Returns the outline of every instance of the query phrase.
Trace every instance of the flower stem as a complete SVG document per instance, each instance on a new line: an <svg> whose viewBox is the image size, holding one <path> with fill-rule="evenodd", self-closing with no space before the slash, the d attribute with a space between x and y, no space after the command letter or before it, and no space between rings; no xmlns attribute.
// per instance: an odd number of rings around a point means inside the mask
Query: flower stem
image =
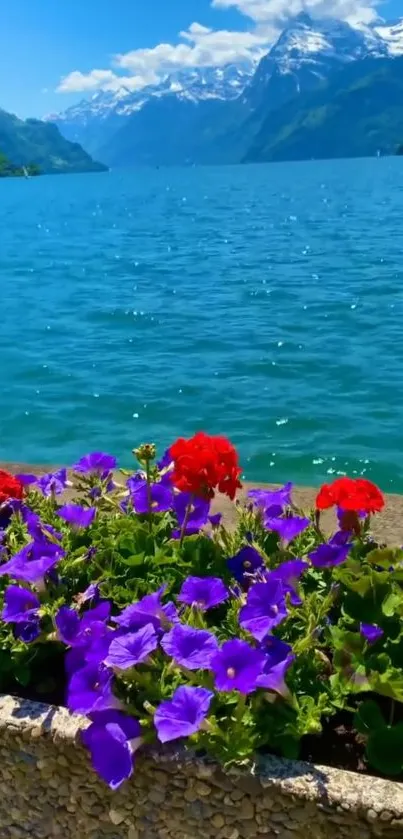
<svg viewBox="0 0 403 839"><path fill-rule="evenodd" d="M392 698L390 706L389 719L389 726L392 726L394 722L395 710L395 700L393 699Z"/></svg>
<svg viewBox="0 0 403 839"><path fill-rule="evenodd" d="M179 547L182 547L184 538L186 531L187 526L192 509L193 499L193 495L192 495L186 508L185 514L180 533Z"/></svg>
<svg viewBox="0 0 403 839"><path fill-rule="evenodd" d="M151 485L150 464L149 460L146 460L146 473L147 495L148 517L149 532L152 533L152 504Z"/></svg>

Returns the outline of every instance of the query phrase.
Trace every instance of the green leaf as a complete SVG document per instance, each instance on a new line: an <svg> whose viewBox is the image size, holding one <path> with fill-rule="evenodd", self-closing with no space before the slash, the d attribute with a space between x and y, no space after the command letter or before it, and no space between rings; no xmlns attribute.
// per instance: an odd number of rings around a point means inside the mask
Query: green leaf
<svg viewBox="0 0 403 839"><path fill-rule="evenodd" d="M132 555L128 557L121 557L121 562L126 566L132 567L136 567L140 566L144 563L145 559L145 553L139 553L141 554Z"/></svg>
<svg viewBox="0 0 403 839"><path fill-rule="evenodd" d="M381 728L385 728L386 724L383 716L377 703L373 700L367 700L360 705L354 719L354 725L358 732L367 736L374 731Z"/></svg>
<svg viewBox="0 0 403 839"><path fill-rule="evenodd" d="M392 566L399 564L403 561L403 551L400 549L392 549L388 548L382 549L377 548L366 555L365 560L370 564L384 568L387 570Z"/></svg>
<svg viewBox="0 0 403 839"><path fill-rule="evenodd" d="M387 617L392 617L397 614L401 611L403 604L403 599L402 594L394 591L391 591L389 595L385 598L382 604L382 610L383 614Z"/></svg>
<svg viewBox="0 0 403 839"><path fill-rule="evenodd" d="M367 747L367 755L369 763L376 769L383 774L396 776L402 773L403 767L403 723L393 727L385 727L378 729L371 734L368 740Z"/></svg>
<svg viewBox="0 0 403 839"><path fill-rule="evenodd" d="M395 668L391 667L382 673L372 671L369 676L369 683L372 690L379 694L401 702L403 702L403 672Z"/></svg>

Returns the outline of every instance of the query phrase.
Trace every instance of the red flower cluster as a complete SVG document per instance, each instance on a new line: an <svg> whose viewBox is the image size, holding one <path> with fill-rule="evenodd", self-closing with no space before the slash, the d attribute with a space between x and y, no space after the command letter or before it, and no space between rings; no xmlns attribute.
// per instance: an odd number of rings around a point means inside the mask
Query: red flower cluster
<svg viewBox="0 0 403 839"><path fill-rule="evenodd" d="M10 499L17 499L21 500L23 498L24 488L20 480L6 471L0 470L0 504L2 504Z"/></svg>
<svg viewBox="0 0 403 839"><path fill-rule="evenodd" d="M210 499L213 498L216 490L234 499L238 488L242 486L239 480L241 472L238 462L238 455L232 444L225 437L208 435L203 432L199 432L187 440L180 438L170 447L170 452L174 465L174 470L172 476L172 482L177 489L194 494L196 496Z"/></svg>
<svg viewBox="0 0 403 839"><path fill-rule="evenodd" d="M321 487L316 499L316 506L317 510L324 510L336 506L345 511L370 514L381 511L385 505L385 501L383 495L377 486L368 480L363 478L354 479L347 477L342 477L337 479L331 484L326 484Z"/></svg>

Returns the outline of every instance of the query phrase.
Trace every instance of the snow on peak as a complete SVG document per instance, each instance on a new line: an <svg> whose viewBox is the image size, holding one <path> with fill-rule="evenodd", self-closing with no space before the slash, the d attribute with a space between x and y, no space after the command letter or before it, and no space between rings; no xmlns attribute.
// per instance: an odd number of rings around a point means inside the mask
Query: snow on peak
<svg viewBox="0 0 403 839"><path fill-rule="evenodd" d="M166 76L157 84L146 87L139 91L132 92L123 86L115 91L97 91L87 100L83 100L60 114L52 114L44 119L64 123L72 121L85 125L94 119L104 120L112 116L127 116L143 107L146 102L153 98L159 98L169 95L174 95L181 99L195 102L210 99L234 99L241 93L253 74L255 67L250 61L238 64L231 64L221 67L190 68L176 71Z"/></svg>
<svg viewBox="0 0 403 839"><path fill-rule="evenodd" d="M381 24L374 27L374 30L387 45L389 54L394 57L403 55L403 19L394 22Z"/></svg>

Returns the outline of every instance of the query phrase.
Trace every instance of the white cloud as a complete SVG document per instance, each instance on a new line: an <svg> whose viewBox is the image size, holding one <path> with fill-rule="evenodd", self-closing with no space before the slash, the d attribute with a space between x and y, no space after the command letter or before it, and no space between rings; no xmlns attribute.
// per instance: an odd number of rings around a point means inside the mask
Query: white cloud
<svg viewBox="0 0 403 839"><path fill-rule="evenodd" d="M353 23L361 22L368 23L377 18L376 7L380 5L380 0L212 0L212 6L216 8L235 8L244 15L258 24L263 22L280 23L294 16L300 12L305 11L317 17L333 17Z"/></svg>
<svg viewBox="0 0 403 839"><path fill-rule="evenodd" d="M146 85L156 83L159 77L151 72L140 75L130 75L126 76L118 75L111 70L105 70L95 69L86 74L79 71L74 71L62 78L57 88L57 92L64 93L73 93L94 91L98 90L111 91L116 90L124 86L133 91L143 89Z"/></svg>
<svg viewBox="0 0 403 839"><path fill-rule="evenodd" d="M94 69L87 73L75 70L60 80L57 91L61 93L74 93L101 90L115 90L123 86L133 91L140 90L148 85L157 83L166 74L185 67L221 66L236 61L256 61L269 49L278 35L282 24L303 10L310 12L315 17L332 16L355 23L359 22L368 23L377 17L376 10L379 0L211 0L212 7L224 9L234 7L250 20L251 28L246 31L212 30L198 22L192 23L188 30L179 32L177 44L162 43L152 48L138 49L115 56L110 69Z"/></svg>
<svg viewBox="0 0 403 839"><path fill-rule="evenodd" d="M223 66L234 61L256 61L265 53L275 37L276 30L267 29L263 31L239 31L213 30L195 21L188 30L178 33L180 41L176 44L162 43L153 48L134 50L124 54L119 54L114 57L112 65L114 69L95 69L86 74L76 69L61 80L56 91L62 93L87 92L99 89L106 90L114 90L123 85L134 91L154 83L168 73L185 67L216 66ZM117 71L124 71L128 75L123 76Z"/></svg>

